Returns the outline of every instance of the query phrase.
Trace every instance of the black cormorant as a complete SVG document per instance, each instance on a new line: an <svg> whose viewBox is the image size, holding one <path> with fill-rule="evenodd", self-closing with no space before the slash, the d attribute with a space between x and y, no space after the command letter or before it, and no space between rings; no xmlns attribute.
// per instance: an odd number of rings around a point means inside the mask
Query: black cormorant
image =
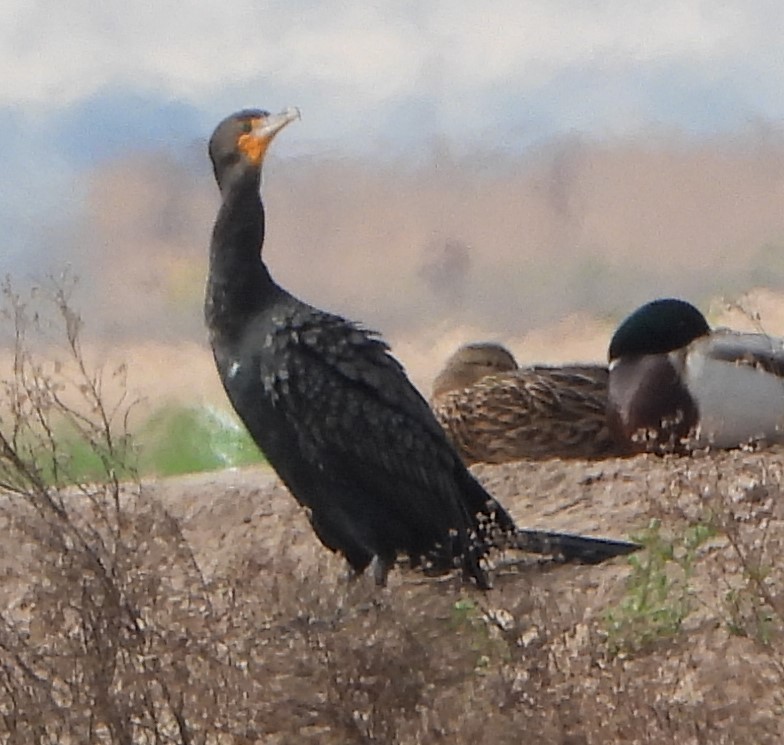
<svg viewBox="0 0 784 745"><path fill-rule="evenodd" d="M296 109L274 115L262 110L243 110L221 121L211 137L209 151L222 200L212 235L205 315L219 375L233 406L273 468L297 500L308 509L312 527L325 546L344 555L353 571L360 574L373 562L376 583L383 584L398 555L406 555L412 564L437 573L458 566L482 588L490 586L481 561L491 545L509 546L591 562L636 550L635 544L539 531L517 531L511 517L467 471L425 402L379 336L347 320L305 304L275 283L261 257L265 220L260 194L260 171L268 145L277 132L300 115Z"/></svg>

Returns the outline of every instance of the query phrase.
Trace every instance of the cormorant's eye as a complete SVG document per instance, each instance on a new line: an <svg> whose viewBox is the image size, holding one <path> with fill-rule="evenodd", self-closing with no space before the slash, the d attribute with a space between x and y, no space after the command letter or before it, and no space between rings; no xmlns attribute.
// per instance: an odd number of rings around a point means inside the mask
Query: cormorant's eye
<svg viewBox="0 0 784 745"><path fill-rule="evenodd" d="M247 133L246 134L251 132L253 127L252 124L249 120L245 120L242 124L242 129L243 133Z"/></svg>

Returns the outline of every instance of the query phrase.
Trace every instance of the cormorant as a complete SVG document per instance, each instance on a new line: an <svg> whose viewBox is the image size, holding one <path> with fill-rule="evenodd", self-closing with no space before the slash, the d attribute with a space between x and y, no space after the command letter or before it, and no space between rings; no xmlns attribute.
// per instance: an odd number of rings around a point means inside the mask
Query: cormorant
<svg viewBox="0 0 784 745"><path fill-rule="evenodd" d="M295 498L307 508L314 532L325 546L344 555L353 572L361 573L372 563L376 583L382 584L399 554L432 573L458 566L483 589L490 585L481 561L491 545L509 546L593 563L638 549L635 544L539 531L518 531L511 517L467 471L426 404L378 334L300 301L275 283L261 257L265 220L260 194L261 166L270 141L283 127L300 116L297 109L274 115L262 110L243 110L221 121L210 139L209 151L222 200L213 231L204 314L219 375L232 404L262 452Z"/></svg>
<svg viewBox="0 0 784 745"><path fill-rule="evenodd" d="M608 380L607 366L591 364L575 364L563 366L538 365L520 368L512 354L502 345L486 342L465 344L452 354L433 383L431 405L438 420L465 463L503 463L523 459L572 458L600 458L622 453L610 436L606 415Z"/></svg>

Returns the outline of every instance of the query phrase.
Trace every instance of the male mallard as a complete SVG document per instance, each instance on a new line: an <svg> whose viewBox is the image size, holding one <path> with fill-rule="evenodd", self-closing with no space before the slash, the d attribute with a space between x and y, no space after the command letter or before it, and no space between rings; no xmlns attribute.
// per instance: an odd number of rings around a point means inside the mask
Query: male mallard
<svg viewBox="0 0 784 745"><path fill-rule="evenodd" d="M675 299L659 299L643 305L622 322L612 338L609 349L610 373L608 404L608 423L613 436L627 451L682 452L705 448L732 448L752 443L784 441L784 341L759 333L745 333L724 329L712 330L699 310L687 302Z"/></svg>
<svg viewBox="0 0 784 745"><path fill-rule="evenodd" d="M612 454L614 448L606 424L608 370L601 365L573 365L562 367L537 366L519 369L512 354L501 345L489 343L473 343L460 348L450 357L434 383L430 401L437 418L466 464L478 462L499 463L522 459L542 459L554 457L593 458Z"/></svg>

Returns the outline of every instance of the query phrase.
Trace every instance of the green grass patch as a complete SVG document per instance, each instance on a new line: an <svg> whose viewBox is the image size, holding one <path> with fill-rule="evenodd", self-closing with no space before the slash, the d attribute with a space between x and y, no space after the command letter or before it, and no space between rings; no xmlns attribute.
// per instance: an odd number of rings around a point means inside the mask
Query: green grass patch
<svg viewBox="0 0 784 745"><path fill-rule="evenodd" d="M21 439L26 441L17 443L19 452L47 484L61 486L78 483L103 482L111 473L120 480L128 480L136 474L135 459L129 440L118 440L111 449L104 440L96 436L93 441L86 432L78 432L70 423L61 423L53 428L54 445L50 443L40 432Z"/></svg>
<svg viewBox="0 0 784 745"><path fill-rule="evenodd" d="M605 629L610 653L614 655L621 653L630 654L644 651L660 640L673 637L680 632L683 623L692 609L692 591L690 584L699 547L716 532L710 526L701 524L691 526L680 536L665 536L661 531L661 524L657 519L644 531L632 538L645 547L645 551L628 558L633 570L627 582L626 595L619 605L605 613Z"/></svg>
<svg viewBox="0 0 784 745"><path fill-rule="evenodd" d="M206 471L249 465L264 462L264 458L243 426L232 416L226 412L210 408L200 408L169 405L154 413L140 429L136 437L139 453L139 470L142 475L152 474L164 476Z"/></svg>
<svg viewBox="0 0 784 745"><path fill-rule="evenodd" d="M117 440L111 453L104 438L79 432L66 421L53 426L54 448L40 431L31 432L19 446L29 462L33 463L46 483L59 485L100 482L112 472L121 480L150 475L167 476L229 468L262 463L265 459L241 424L230 413L210 408L187 407L171 404L155 412L125 440Z"/></svg>

